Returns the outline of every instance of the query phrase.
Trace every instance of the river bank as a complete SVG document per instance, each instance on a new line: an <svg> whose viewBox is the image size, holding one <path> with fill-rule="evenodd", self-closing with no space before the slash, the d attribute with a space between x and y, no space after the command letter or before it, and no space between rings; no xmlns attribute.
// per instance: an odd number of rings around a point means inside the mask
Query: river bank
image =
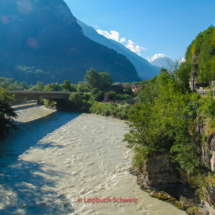
<svg viewBox="0 0 215 215"><path fill-rule="evenodd" d="M131 165L132 152L126 148L126 143L122 141L124 135L128 130L127 125L122 121L89 114L82 114L63 112L54 112L45 117L31 121L26 121L32 119L32 113L28 118L26 114L35 111L34 107L27 110L22 109L16 110L24 116L18 120L26 122L20 125L20 130L11 132L11 134L2 144L6 149L0 160L1 172L0 212L3 214L11 214L15 213L22 214L104 214L143 214L170 215L174 214L179 215L186 214L169 204L150 197L147 193L142 191L136 183L136 177L129 173L129 169ZM111 198L112 202L104 203L86 203L83 199L97 198ZM120 198L138 198L137 202L113 202L114 197ZM43 115L45 110L43 106L38 107L36 116ZM78 198L82 198L83 202L78 202Z"/></svg>

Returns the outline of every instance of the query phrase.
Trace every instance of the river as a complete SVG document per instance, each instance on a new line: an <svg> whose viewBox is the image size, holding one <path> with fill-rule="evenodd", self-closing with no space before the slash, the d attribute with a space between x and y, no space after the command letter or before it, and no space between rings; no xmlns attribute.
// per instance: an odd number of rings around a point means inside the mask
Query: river
<svg viewBox="0 0 215 215"><path fill-rule="evenodd" d="M29 104L25 107L17 106L16 111L19 116L17 120L20 129L11 132L9 136L2 141L0 147L0 214L35 214L39 215L52 214L105 215L120 214L149 215L181 215L186 213L167 203L150 197L148 193L142 191L136 183L136 177L128 173L128 168L131 167L132 152L126 148L126 143L122 141L125 133L128 133L128 126L122 121L89 114L83 114L60 112L56 112L46 109L42 106L37 106ZM124 199L127 198L132 198L132 202L120 202L120 197ZM97 202L93 204L95 198L109 202Z"/></svg>

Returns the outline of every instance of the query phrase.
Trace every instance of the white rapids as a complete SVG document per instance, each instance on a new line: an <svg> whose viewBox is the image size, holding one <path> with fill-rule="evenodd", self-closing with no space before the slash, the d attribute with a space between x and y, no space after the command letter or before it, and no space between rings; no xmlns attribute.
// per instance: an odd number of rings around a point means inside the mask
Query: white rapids
<svg viewBox="0 0 215 215"><path fill-rule="evenodd" d="M18 121L26 123L20 123L20 129L16 131L12 131L7 138L0 143L0 214L34 214L39 215L52 214L109 215L115 214L120 215L128 215L132 214L137 215L181 215L186 213L181 211L169 204L150 197L146 192L142 191L136 183L136 177L128 173L128 169L131 165L132 157L132 152L126 148L126 142L123 142L124 134L128 133L128 127L123 121L87 114L82 114L47 111L44 107L30 106L26 109L17 109L19 116ZM136 202L120 202L120 197L136 199ZM94 198L103 199L108 198L112 200L108 202L92 202ZM33 120L33 118L37 118L40 114L43 118ZM44 112L50 114L44 118ZM119 202L114 202L114 196ZM27 119L31 116L31 120Z"/></svg>

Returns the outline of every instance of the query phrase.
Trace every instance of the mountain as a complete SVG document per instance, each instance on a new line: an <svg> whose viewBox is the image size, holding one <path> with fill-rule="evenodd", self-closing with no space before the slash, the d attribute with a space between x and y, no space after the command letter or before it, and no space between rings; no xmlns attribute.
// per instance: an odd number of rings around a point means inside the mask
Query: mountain
<svg viewBox="0 0 215 215"><path fill-rule="evenodd" d="M156 75L157 75L160 69L160 68L157 67L152 65L146 60L135 53L126 48L125 46L118 42L110 39L108 39L102 35L98 34L96 30L93 28L87 25L81 21L77 19L78 24L80 25L82 29L85 36L96 42L104 45L116 51L117 51L117 53L124 55L128 58L135 67L140 77L145 80L148 80L152 78Z"/></svg>
<svg viewBox="0 0 215 215"><path fill-rule="evenodd" d="M0 68L0 75L9 78L14 78L20 81L26 80L30 84L34 84L38 81L42 81L45 83L55 82L57 81L61 83L67 78L74 83L84 80L84 76L87 70L93 68L99 72L108 72L112 77L114 81L127 82L136 81L140 80L136 70L132 63L124 56L115 51L95 42L84 36L82 29L66 4L63 0L1 0L0 3Z"/></svg>
<svg viewBox="0 0 215 215"><path fill-rule="evenodd" d="M161 68L164 67L165 68L171 66L169 65L173 65L173 61L170 59L166 57L162 57L158 58L154 60L151 62L150 61L151 65L156 66Z"/></svg>

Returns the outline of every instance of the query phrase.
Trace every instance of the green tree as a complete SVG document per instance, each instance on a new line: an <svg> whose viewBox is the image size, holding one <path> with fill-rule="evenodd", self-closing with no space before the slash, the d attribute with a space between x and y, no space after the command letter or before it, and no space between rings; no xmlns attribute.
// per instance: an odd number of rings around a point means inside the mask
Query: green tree
<svg viewBox="0 0 215 215"><path fill-rule="evenodd" d="M100 84L100 78L98 73L95 69L91 68L88 72L87 70L85 77L84 75L86 82L91 89L95 88L99 88Z"/></svg>
<svg viewBox="0 0 215 215"><path fill-rule="evenodd" d="M98 89L99 88L94 88L89 92L91 92L92 98L94 101L102 101L104 98L104 92Z"/></svg>
<svg viewBox="0 0 215 215"><path fill-rule="evenodd" d="M111 77L108 73L99 73L94 69L90 69L90 70L86 72L85 78L87 85L91 88L89 89L97 88L103 91L106 88L110 86L113 82L112 78Z"/></svg>
<svg viewBox="0 0 215 215"><path fill-rule="evenodd" d="M10 128L16 129L17 127L14 122L13 118L17 117L17 115L14 111L14 109L10 107L9 102L14 101L15 98L13 94L9 93L5 90L2 87L0 90L0 136L5 135L3 134L8 133Z"/></svg>
<svg viewBox="0 0 215 215"><path fill-rule="evenodd" d="M99 73L100 84L99 89L102 90L103 90L112 85L113 81L111 76L107 73Z"/></svg>
<svg viewBox="0 0 215 215"><path fill-rule="evenodd" d="M51 91L61 91L62 89L60 85L56 83L50 83L52 84L47 84L44 89L44 91L50 91L51 88Z"/></svg>
<svg viewBox="0 0 215 215"><path fill-rule="evenodd" d="M43 82L40 82L38 81L36 86L38 91L43 91L44 90L44 86Z"/></svg>
<svg viewBox="0 0 215 215"><path fill-rule="evenodd" d="M28 89L28 84L27 86L26 82L22 81L20 84L23 88L24 89Z"/></svg>
<svg viewBox="0 0 215 215"><path fill-rule="evenodd" d="M89 88L87 84L88 83L82 82L78 82L77 88L77 92L89 92Z"/></svg>
<svg viewBox="0 0 215 215"><path fill-rule="evenodd" d="M71 89L71 84L69 80L65 80L63 84L61 86L63 89L64 90L70 91Z"/></svg>
<svg viewBox="0 0 215 215"><path fill-rule="evenodd" d="M173 72L176 77L178 87L183 91L189 91L190 89L189 83L190 75L192 68L192 64L188 62L183 62L185 63L182 63L180 67L176 70Z"/></svg>
<svg viewBox="0 0 215 215"><path fill-rule="evenodd" d="M123 90L124 93L130 95L134 94L133 93L132 90L130 86L127 87L127 88Z"/></svg>
<svg viewBox="0 0 215 215"><path fill-rule="evenodd" d="M75 84L71 84L70 89L71 92L76 92L77 90L77 85Z"/></svg>
<svg viewBox="0 0 215 215"><path fill-rule="evenodd" d="M134 164L142 168L147 159L155 155L165 153L172 157L172 161L176 162L179 167L179 170L184 174L189 175L199 171L201 167L200 157L198 153L198 135L195 130L195 120L198 115L198 101L199 97L194 96L186 91L181 89L179 86L179 79L177 75L171 74L168 71L162 70L158 76L149 81L149 85L143 89L139 96L141 101L139 105L135 105L131 111L129 119L130 132L125 136L125 140L128 141L128 147L133 148L135 153L134 160Z"/></svg>
<svg viewBox="0 0 215 215"><path fill-rule="evenodd" d="M73 106L78 107L76 108L81 108L82 104L83 104L82 100L82 96L81 95L76 93L72 93L69 98L69 100Z"/></svg>

